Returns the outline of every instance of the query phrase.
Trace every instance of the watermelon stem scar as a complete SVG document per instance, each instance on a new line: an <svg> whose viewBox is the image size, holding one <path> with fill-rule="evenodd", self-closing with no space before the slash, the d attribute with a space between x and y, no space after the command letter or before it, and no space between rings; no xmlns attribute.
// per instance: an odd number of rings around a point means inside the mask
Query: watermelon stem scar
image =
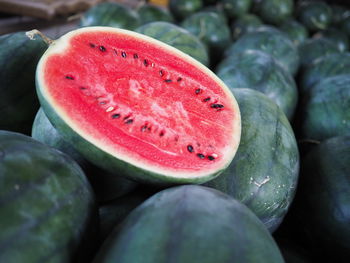
<svg viewBox="0 0 350 263"><path fill-rule="evenodd" d="M32 40L34 40L36 35L39 35L44 41L46 43L49 45L50 45L55 41L49 38L41 32L38 30L37 29L33 29L33 30L26 32L26 35Z"/></svg>
<svg viewBox="0 0 350 263"><path fill-rule="evenodd" d="M71 142L83 156L95 164L111 171L141 181L163 183L202 183L218 175L229 165L237 150L240 139L240 112L234 96L221 80L202 64L178 50L159 41L135 32L107 27L84 27L70 32L53 42L38 64L37 71L37 92L45 114L66 140Z"/></svg>

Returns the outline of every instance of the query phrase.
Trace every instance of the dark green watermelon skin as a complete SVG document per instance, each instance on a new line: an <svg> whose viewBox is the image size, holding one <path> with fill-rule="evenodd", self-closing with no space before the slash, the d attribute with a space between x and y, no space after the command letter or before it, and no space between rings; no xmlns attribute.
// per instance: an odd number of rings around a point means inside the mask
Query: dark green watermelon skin
<svg viewBox="0 0 350 263"><path fill-rule="evenodd" d="M332 10L325 2L319 1L302 1L298 8L297 12L298 16L298 19L309 31L314 32L319 30L323 30L329 27L332 21Z"/></svg>
<svg viewBox="0 0 350 263"><path fill-rule="evenodd" d="M296 107L298 95L297 87L293 78L290 73L286 71L269 55L260 51L250 50L246 50L239 54L232 55L221 62L217 68L216 73L220 79L224 81L227 86L234 92L234 88L249 88L257 90L263 93L277 104L284 112L289 119L292 119L293 114Z"/></svg>
<svg viewBox="0 0 350 263"><path fill-rule="evenodd" d="M209 57L207 49L201 41L195 36L186 30L174 24L167 22L151 22L136 29L137 32L152 37L178 49L194 58L203 64L207 66L209 65Z"/></svg>
<svg viewBox="0 0 350 263"><path fill-rule="evenodd" d="M349 42L347 34L344 32L335 28L328 28L328 29L321 31L317 33L312 37L317 38L323 38L327 39L336 44L340 52L344 52L349 49Z"/></svg>
<svg viewBox="0 0 350 263"><path fill-rule="evenodd" d="M171 12L178 21L180 21L194 13L200 10L203 6L203 1L201 0L169 0L169 8Z"/></svg>
<svg viewBox="0 0 350 263"><path fill-rule="evenodd" d="M341 29L343 33L344 31L348 36L349 38L350 36L350 17L349 17L345 19L344 20L341 25Z"/></svg>
<svg viewBox="0 0 350 263"><path fill-rule="evenodd" d="M132 30L136 29L140 24L140 19L137 13L133 10L123 4L117 3L105 2L107 3L101 3L89 9L82 17L79 24L81 27L94 26L107 26L120 28Z"/></svg>
<svg viewBox="0 0 350 263"><path fill-rule="evenodd" d="M181 26L197 37L209 48L209 52L211 60L211 62L215 61L217 62L220 58L224 50L230 45L231 41L231 34L229 26L225 22L218 13L204 11L193 14L181 22Z"/></svg>
<svg viewBox="0 0 350 263"><path fill-rule="evenodd" d="M341 25L342 22L349 17L350 17L350 11L347 7L338 5L331 5L332 13L332 25Z"/></svg>
<svg viewBox="0 0 350 263"><path fill-rule="evenodd" d="M87 262L94 251L94 242L96 235L97 211L93 192L80 167L68 156L29 137L21 134L5 131L0 131L0 219L0 262L12 263L25 262Z"/></svg>
<svg viewBox="0 0 350 263"><path fill-rule="evenodd" d="M263 20L264 21L271 24L275 24L277 25L285 21L291 17L293 13L294 9L294 1L292 0L264 0L260 3L258 12L260 16Z"/></svg>
<svg viewBox="0 0 350 263"><path fill-rule="evenodd" d="M253 14L245 14L238 18L232 23L231 28L233 39L236 40L240 38L243 34L250 33L254 31L260 26L262 25L262 23L261 19L257 16Z"/></svg>
<svg viewBox="0 0 350 263"><path fill-rule="evenodd" d="M166 263L170 262L195 263L257 262L261 263L266 262L272 263L277 262L284 262L276 245L266 229L251 211L237 201L218 191L200 186L188 185L167 189L158 193L147 200L127 217L119 228L107 240L93 262L98 263L106 262L131 263Z"/></svg>
<svg viewBox="0 0 350 263"><path fill-rule="evenodd" d="M295 20L290 19L290 20L285 21L280 27L280 30L286 33L296 46L302 43L307 39L309 34L307 29L302 24Z"/></svg>
<svg viewBox="0 0 350 263"><path fill-rule="evenodd" d="M248 13L252 5L253 0L221 0L220 3L221 4L222 4L224 10L227 16L232 19L235 18L236 18Z"/></svg>
<svg viewBox="0 0 350 263"><path fill-rule="evenodd" d="M331 54L327 56L323 56L316 60L303 70L301 75L300 88L303 93L304 93L320 81L326 78L331 77L338 76L336 75L350 74L350 53L334 53L336 54Z"/></svg>
<svg viewBox="0 0 350 263"><path fill-rule="evenodd" d="M47 48L47 44L39 37L31 41L25 34L25 32L19 32L0 36L0 113L2 117L0 119L0 129L14 131L27 134L29 135L31 130L31 124L39 107L39 103L35 91L35 72L36 66L40 58Z"/></svg>
<svg viewBox="0 0 350 263"><path fill-rule="evenodd" d="M309 39L304 42L300 45L298 47L299 49L300 63L302 67L305 67L310 65L319 58L332 54L340 53L339 49L335 43L327 39L323 38L312 38L314 39Z"/></svg>
<svg viewBox="0 0 350 263"><path fill-rule="evenodd" d="M32 133L32 137L37 140L57 149L65 153L74 159L84 170L92 186L98 200L100 202L108 201L126 194L130 192L136 188L137 184L135 181L128 180L123 177L119 176L117 171L113 173L108 172L89 163L73 146L63 139L59 133L50 122L41 108L39 109L33 124Z"/></svg>
<svg viewBox="0 0 350 263"><path fill-rule="evenodd" d="M292 129L285 115L278 106L263 94L257 91L249 89L235 89L233 92L238 102L240 108L242 120L242 127L241 142L235 157L231 164L220 176L205 184L230 195L249 207L259 218L272 233L278 227L287 211L293 199L297 182L299 170L299 153L295 137Z"/></svg>
<svg viewBox="0 0 350 263"><path fill-rule="evenodd" d="M265 27L248 34L244 35L231 45L225 52L226 56L229 56L233 54L238 54L250 49L264 52L270 55L276 59L283 67L293 75L297 72L299 65L299 56L298 51L291 40L284 33L280 31L276 28L271 27Z"/></svg>
<svg viewBox="0 0 350 263"><path fill-rule="evenodd" d="M332 137L345 135L350 133L350 75L339 75L334 77L326 78L319 82L309 90L304 99L302 106L302 114L303 118L302 127L302 134L303 138L321 141Z"/></svg>
<svg viewBox="0 0 350 263"><path fill-rule="evenodd" d="M350 217L350 136L334 137L323 142L314 148L304 159L301 171L300 184L300 199L298 195L296 211L303 220L304 227L312 241L319 246L318 249L324 254L328 254L329 259L325 259L325 262L348 262L350 254L350 224L349 226Z"/></svg>
<svg viewBox="0 0 350 263"><path fill-rule="evenodd" d="M152 22L159 21L174 22L174 19L172 15L168 10L155 5L149 4L144 4L137 9L137 13L139 14L140 19L140 23L141 25Z"/></svg>

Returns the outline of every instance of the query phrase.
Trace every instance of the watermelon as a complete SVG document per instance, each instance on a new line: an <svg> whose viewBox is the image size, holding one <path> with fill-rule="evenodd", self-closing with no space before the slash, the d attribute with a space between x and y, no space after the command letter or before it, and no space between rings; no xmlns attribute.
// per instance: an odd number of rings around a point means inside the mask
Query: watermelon
<svg viewBox="0 0 350 263"><path fill-rule="evenodd" d="M230 45L231 41L231 34L229 26L225 22L218 13L205 11L201 11L194 14L182 21L181 26L200 39L209 49L210 56L212 64L215 64L220 58L224 50Z"/></svg>
<svg viewBox="0 0 350 263"><path fill-rule="evenodd" d="M107 26L128 29L132 30L137 28L140 24L140 19L138 14L133 10L127 6L119 3L105 2L107 3L101 3L91 8L85 13L83 15L81 19L79 24L81 27L96 26Z"/></svg>
<svg viewBox="0 0 350 263"><path fill-rule="evenodd" d="M350 17L350 10L344 6L338 5L331 5L332 13L332 25L341 25L342 22L349 17Z"/></svg>
<svg viewBox="0 0 350 263"><path fill-rule="evenodd" d="M341 30L347 34L349 38L350 36L350 17L349 17L345 19L344 20L341 25Z"/></svg>
<svg viewBox="0 0 350 263"><path fill-rule="evenodd" d="M349 42L347 34L344 32L335 28L328 28L328 29L318 32L312 37L315 38L324 38L329 40L337 45L339 51L342 52L343 52L349 49Z"/></svg>
<svg viewBox="0 0 350 263"><path fill-rule="evenodd" d="M285 21L280 27L280 30L286 33L296 46L297 45L298 45L305 41L308 37L308 32L307 30L302 24L295 20L290 19L290 20Z"/></svg>
<svg viewBox="0 0 350 263"><path fill-rule="evenodd" d="M158 193L147 200L134 210L130 214L105 242L95 258L94 263L116 262L121 263L166 263L170 262L193 263L249 262L270 263L284 262L275 242L264 226L248 208L229 196L215 190L200 186L188 185L170 188Z"/></svg>
<svg viewBox="0 0 350 263"><path fill-rule="evenodd" d="M43 109L46 115L65 140L72 144L84 157L96 165L129 178L144 182L166 185L184 183L202 183L219 175L231 162L238 147L240 136L240 115L238 105L232 93L215 74L189 56L170 46L141 34L125 30L108 27L91 27L74 30L54 42L41 59L37 68L37 92Z"/></svg>
<svg viewBox="0 0 350 263"><path fill-rule="evenodd" d="M296 85L294 79L289 72L285 71L273 58L264 52L253 50L246 50L241 53L233 55L220 62L217 68L216 73L234 93L235 88L249 88L257 90L263 93L273 100L284 112L289 119L291 119L296 107L298 94Z"/></svg>
<svg viewBox="0 0 350 263"><path fill-rule="evenodd" d="M331 77L338 76L336 75L350 74L350 53L335 53L327 56L323 56L317 59L302 71L300 85L301 92L305 92L318 82L326 78Z"/></svg>
<svg viewBox="0 0 350 263"><path fill-rule="evenodd" d="M270 99L260 92L250 89L234 89L233 91L240 107L242 119L242 133L241 142L236 156L230 165L220 176L205 184L221 191L235 198L249 207L260 219L271 232L277 229L287 211L293 199L297 182L299 170L299 153L295 137L292 129L285 115L279 107Z"/></svg>
<svg viewBox="0 0 350 263"><path fill-rule="evenodd" d="M0 90L1 94L0 99L0 112L1 116L0 123L0 129L9 130L23 133L30 134L31 126L36 113L39 107L39 103L35 91L35 71L37 63L42 55L48 47L41 37L35 37L33 40L26 36L25 32L18 32L0 36Z"/></svg>
<svg viewBox="0 0 350 263"><path fill-rule="evenodd" d="M292 0L262 0L258 8L258 12L260 16L263 20L264 21L271 24L275 24L277 25L285 21L291 17L293 13L294 9L294 1Z"/></svg>
<svg viewBox="0 0 350 263"><path fill-rule="evenodd" d="M136 10L139 15L141 24L146 24L151 22L160 21L172 22L175 20L174 19L171 13L166 9L156 5L148 4L147 3L140 6Z"/></svg>
<svg viewBox="0 0 350 263"><path fill-rule="evenodd" d="M322 261L327 262L348 262L350 254L350 228L349 224L350 218L350 182L349 178L350 172L350 135L345 136L334 137L324 141L311 151L304 159L301 171L300 189L300 198L297 199L296 213L303 218L301 227L305 228L307 232L307 236L301 238L310 238L314 243L318 245L318 253L321 251L330 257L327 260L324 256Z"/></svg>
<svg viewBox="0 0 350 263"><path fill-rule="evenodd" d="M126 194L135 189L137 185L137 183L115 175L119 172L109 173L91 164L70 144L62 138L62 137L49 121L42 109L40 109L35 118L32 129L32 137L69 155L83 168L92 186L97 198L99 202L110 200Z"/></svg>
<svg viewBox="0 0 350 263"><path fill-rule="evenodd" d="M250 9L252 5L252 0L220 0L220 4L222 4L224 10L228 17L232 19L235 18L239 17L249 12Z"/></svg>
<svg viewBox="0 0 350 263"><path fill-rule="evenodd" d="M297 11L298 19L308 30L314 32L314 31L323 30L327 28L331 24L332 18L332 9L325 2L319 1L300 1Z"/></svg>
<svg viewBox="0 0 350 263"><path fill-rule="evenodd" d="M140 27L135 30L139 33L143 34L161 41L186 53L205 65L208 66L209 64L209 58L208 51L205 45L195 36L185 29L171 23L167 22L151 22Z"/></svg>
<svg viewBox="0 0 350 263"><path fill-rule="evenodd" d="M299 57L298 50L288 36L276 28L272 27L260 27L256 31L244 35L235 42L225 51L225 55L228 56L241 53L246 50L252 49L253 50L258 50L269 54L277 60L282 66L285 70L289 71L293 76L297 72L299 65Z"/></svg>
<svg viewBox="0 0 350 263"><path fill-rule="evenodd" d="M92 190L81 169L70 157L25 135L7 131L0 131L0 230L0 262L12 263L23 262L89 262L94 251L96 234L97 214L96 204Z"/></svg>
<svg viewBox="0 0 350 263"><path fill-rule="evenodd" d="M233 37L236 40L246 33L249 33L255 31L258 27L262 25L262 23L261 19L257 16L253 14L246 14L239 17L235 20L233 22L231 26L231 29Z"/></svg>
<svg viewBox="0 0 350 263"><path fill-rule="evenodd" d="M340 53L337 44L336 44L328 39L324 38L313 38L305 41L301 44L298 46L300 59L300 63L303 68L308 66L312 64L313 62L322 57L325 56L332 54Z"/></svg>
<svg viewBox="0 0 350 263"><path fill-rule="evenodd" d="M178 21L180 21L189 16L197 11L199 11L203 6L203 1L201 0L169 0L169 8L171 12L175 17Z"/></svg>
<svg viewBox="0 0 350 263"><path fill-rule="evenodd" d="M350 75L339 75L332 77L326 78L322 80L309 89L305 96L302 105L302 117L303 115L302 130L303 138L322 141L328 138L349 134L350 132Z"/></svg>

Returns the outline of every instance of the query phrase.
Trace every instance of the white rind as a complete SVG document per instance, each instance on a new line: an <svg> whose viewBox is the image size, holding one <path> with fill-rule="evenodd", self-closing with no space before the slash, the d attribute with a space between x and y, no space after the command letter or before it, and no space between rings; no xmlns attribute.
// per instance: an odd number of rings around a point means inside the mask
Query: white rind
<svg viewBox="0 0 350 263"><path fill-rule="evenodd" d="M49 105L53 105L57 115L75 132L80 136L103 151L125 162L130 163L139 168L145 170L167 177L180 178L194 178L192 179L203 177L213 174L229 165L237 151L239 145L241 133L241 123L239 107L237 102L229 88L211 71L205 66L188 55L164 43L152 38L135 32L122 29L107 27L86 27L71 31L52 43L39 62L37 68L37 88L38 90ZM48 57L55 54L64 53L69 46L70 39L76 35L85 32L95 32L93 31L107 32L125 35L138 38L161 47L173 53L199 68L218 83L233 103L232 107L236 115L236 121L233 122L234 125L231 130L235 132L232 142L223 152L223 154L226 158L221 160L222 164L226 164L225 166L211 170L197 171L178 171L166 169L162 169L162 167L144 162L137 158L128 156L100 140L97 140L82 130L77 123L73 122L65 112L63 109L56 105L53 99L48 94L46 85L44 84L43 68Z"/></svg>

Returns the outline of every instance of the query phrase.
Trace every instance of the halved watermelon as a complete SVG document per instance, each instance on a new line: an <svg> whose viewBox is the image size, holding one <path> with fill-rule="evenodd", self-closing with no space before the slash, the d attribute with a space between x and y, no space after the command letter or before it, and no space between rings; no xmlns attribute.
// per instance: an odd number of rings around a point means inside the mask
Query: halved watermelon
<svg viewBox="0 0 350 263"><path fill-rule="evenodd" d="M84 156L96 165L140 181L164 184L185 183L202 183L213 178L229 165L235 154L239 143L241 126L239 108L233 95L220 79L203 65L180 51L152 38L130 31L106 27L87 27L70 32L53 42L38 64L37 71L37 90L44 112L66 141L69 141Z"/></svg>

